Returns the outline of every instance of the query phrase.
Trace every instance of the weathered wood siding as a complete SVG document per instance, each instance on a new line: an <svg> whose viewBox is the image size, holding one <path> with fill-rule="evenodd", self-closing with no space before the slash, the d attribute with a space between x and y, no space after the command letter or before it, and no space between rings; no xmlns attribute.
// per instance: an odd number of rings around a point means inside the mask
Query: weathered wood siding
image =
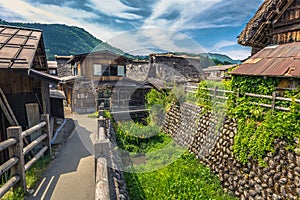
<svg viewBox="0 0 300 200"><path fill-rule="evenodd" d="M282 44L290 42L300 41L300 0L295 0L291 7L289 8L283 13L275 24L273 29L271 32L272 43L275 44Z"/></svg>
<svg viewBox="0 0 300 200"><path fill-rule="evenodd" d="M122 57L120 57L116 55L110 54L107 52L99 52L101 53L96 53L88 55L84 60L81 65L81 75L85 77L89 80L93 80L110 81L117 81L121 79L123 77L117 76L95 76L94 73L93 64L113 65L121 65L125 67L126 65L126 60Z"/></svg>
<svg viewBox="0 0 300 200"><path fill-rule="evenodd" d="M0 86L6 95L7 94L12 94L23 93L32 92L33 90L33 81L30 77L25 74L20 72L12 71L4 69L0 69Z"/></svg>

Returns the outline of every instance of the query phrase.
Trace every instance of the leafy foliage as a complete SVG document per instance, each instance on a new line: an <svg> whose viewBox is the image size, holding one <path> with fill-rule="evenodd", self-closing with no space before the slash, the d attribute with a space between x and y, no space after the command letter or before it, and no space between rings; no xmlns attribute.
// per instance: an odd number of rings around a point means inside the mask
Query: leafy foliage
<svg viewBox="0 0 300 200"><path fill-rule="evenodd" d="M231 81L223 82L201 81L197 91L198 104L214 111L215 107L213 95L213 90L216 86L219 89L235 91L235 93L216 93L217 96L225 96L229 98L224 104L227 108L227 115L234 118L238 119L238 133L236 134L234 143L233 150L238 159L243 163L247 163L249 159L257 159L261 165L264 165L263 159L267 152L274 152L274 142L277 138L285 140L291 148L295 148L295 143L294 139L300 137L300 127L299 125L300 115L299 111L300 107L299 103L283 101L276 101L276 106L282 106L291 108L291 112L273 111L269 108L265 108L260 106L254 105L252 102L267 104L271 104L273 99L269 99L254 97L250 97L243 94L250 93L265 95L270 95L275 91L276 87L279 83L279 79L275 78L252 77L234 76ZM296 90L285 92L285 96L294 99L300 97L300 89ZM216 101L221 101L222 102L218 97ZM237 99L237 93L239 93L239 97Z"/></svg>
<svg viewBox="0 0 300 200"><path fill-rule="evenodd" d="M116 137L120 148L127 151L134 153L144 153L151 152L151 150L159 148L169 143L172 139L168 136L160 132L159 127L151 123L147 125L147 126L129 121L131 122L128 122L118 123L117 127L117 131Z"/></svg>

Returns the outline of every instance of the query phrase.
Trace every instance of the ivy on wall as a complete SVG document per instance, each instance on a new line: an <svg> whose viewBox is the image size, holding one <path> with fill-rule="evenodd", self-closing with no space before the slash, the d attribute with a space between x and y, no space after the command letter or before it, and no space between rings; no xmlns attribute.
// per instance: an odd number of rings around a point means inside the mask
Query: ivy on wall
<svg viewBox="0 0 300 200"><path fill-rule="evenodd" d="M211 88L218 87L218 89L222 89L234 91L236 93L227 93L226 96L228 99L226 103L227 115L238 120L238 132L235 137L233 149L235 155L242 163L246 163L251 159L257 159L261 165L264 165L263 159L267 152L274 152L274 142L276 138L284 140L289 144L289 148L293 149L296 147L295 138L300 138L300 127L299 123L300 119L300 108L299 103L291 102L277 102L277 106L285 106L290 108L291 112L277 111L272 111L271 109L253 105L252 102L271 104L272 99L265 99L254 97L245 96L244 93L251 93L265 95L270 95L276 88L280 80L276 78L250 77L239 76L234 76L231 81L221 82L204 81L200 82L197 92L197 103L202 106L207 107L211 109L214 103L209 91L202 88ZM300 97L300 89L297 90L285 92L285 96L294 99ZM237 93L239 93L239 97L237 99Z"/></svg>

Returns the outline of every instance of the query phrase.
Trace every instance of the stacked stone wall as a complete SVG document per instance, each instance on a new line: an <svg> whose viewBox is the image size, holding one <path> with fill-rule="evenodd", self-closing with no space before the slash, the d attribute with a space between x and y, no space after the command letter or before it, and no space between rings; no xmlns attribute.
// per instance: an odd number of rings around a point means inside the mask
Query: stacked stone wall
<svg viewBox="0 0 300 200"><path fill-rule="evenodd" d="M235 158L233 154L233 149L234 137L237 133L238 129L236 120L207 112L205 113L201 107L190 104L185 104L180 106L173 104L170 109L165 118L163 128L164 132L172 136L177 143L188 148L188 150L196 155L200 162L209 167L219 178L225 191L231 191L237 197L241 199L300 199L300 155L291 150L287 150L287 146L286 142L278 139L275 142L275 149L274 153L268 153L264 159L267 166L265 167L260 166L257 161L252 160L244 165Z"/></svg>

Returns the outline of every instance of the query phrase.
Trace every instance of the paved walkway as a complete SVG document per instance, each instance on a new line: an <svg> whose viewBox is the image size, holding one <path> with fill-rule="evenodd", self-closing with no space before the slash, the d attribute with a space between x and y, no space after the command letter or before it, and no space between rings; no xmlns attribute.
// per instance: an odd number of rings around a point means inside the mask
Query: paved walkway
<svg viewBox="0 0 300 200"><path fill-rule="evenodd" d="M37 199L46 200L50 199L53 200L91 200L95 198L94 195L95 191L94 186L95 181L94 174L93 142L97 128L97 123L96 119L91 119L84 115L78 115L74 114L70 116L74 120L76 127L74 132L66 143L62 148L59 155L51 163L34 194L27 198L29 200Z"/></svg>

